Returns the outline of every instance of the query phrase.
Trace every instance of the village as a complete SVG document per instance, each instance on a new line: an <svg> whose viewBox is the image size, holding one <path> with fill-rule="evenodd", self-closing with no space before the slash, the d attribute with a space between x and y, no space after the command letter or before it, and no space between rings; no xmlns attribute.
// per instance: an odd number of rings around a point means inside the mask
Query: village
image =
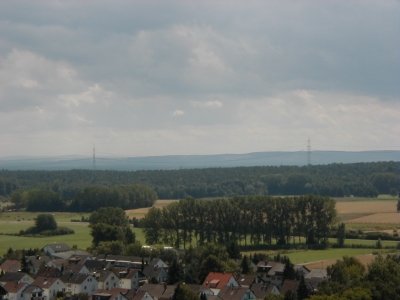
<svg viewBox="0 0 400 300"><path fill-rule="evenodd" d="M289 293L297 294L302 278L309 292L316 291L320 282L324 281L327 277L326 269L316 269L310 270L301 265L295 265L294 270L298 279L285 279L285 264L277 261L261 261L256 264L251 264L251 272L247 274L210 272L202 284L168 284L169 265L160 258L145 258L129 256L107 255L93 256L88 252L71 248L67 245L62 243L55 243L44 246L41 255L26 256L23 267L21 261L10 259L4 261L0 266L0 300L43 300L66 299L119 300L161 300L174 299L174 295L179 285L183 285L201 299L213 299L240 300L263 299L270 295L283 296Z"/></svg>

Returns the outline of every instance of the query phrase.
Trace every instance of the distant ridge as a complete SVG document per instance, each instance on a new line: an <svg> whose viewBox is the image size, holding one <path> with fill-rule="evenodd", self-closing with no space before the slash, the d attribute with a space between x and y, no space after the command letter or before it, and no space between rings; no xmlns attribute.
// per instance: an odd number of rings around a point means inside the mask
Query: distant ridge
<svg viewBox="0 0 400 300"><path fill-rule="evenodd" d="M194 155L180 155L137 157L96 157L96 170L163 170L190 168L228 167L251 166L279 166L283 165L294 166L302 166L307 164L307 151L287 152L259 152L243 154ZM57 157L24 157L0 158L0 169L17 170L59 170L82 169L91 169L93 164L91 156L84 157L80 156L61 156ZM361 151L357 152L341 151L312 151L311 162L314 165L319 165L335 163L350 163L365 162L388 161L400 161L400 151L386 151Z"/></svg>

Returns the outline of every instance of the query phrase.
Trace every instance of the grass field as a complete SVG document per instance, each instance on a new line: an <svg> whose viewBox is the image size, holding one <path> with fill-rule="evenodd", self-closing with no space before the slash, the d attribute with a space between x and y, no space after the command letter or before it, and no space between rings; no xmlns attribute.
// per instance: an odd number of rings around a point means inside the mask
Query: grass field
<svg viewBox="0 0 400 300"><path fill-rule="evenodd" d="M54 216L59 226L67 227L74 230L74 234L49 237L23 237L8 235L3 234L11 234L19 233L20 230L24 230L34 225L34 218L41 213L23 212L5 212L0 214L0 233L4 233L0 236L0 255L6 252L10 247L14 249L43 248L42 247L49 243L58 242L62 242L71 246L75 245L80 249L87 249L91 244L92 238L90 234L90 229L87 222L71 222L71 219L76 219L80 220L82 216L86 216L89 214L71 213L67 213L63 212L59 213L52 213ZM137 240L144 244L145 240L143 230L139 228L133 228Z"/></svg>
<svg viewBox="0 0 400 300"><path fill-rule="evenodd" d="M323 265L328 263L328 261L335 261L342 258L344 256L351 256L356 257L362 255L371 255L377 253L377 249L365 249L345 248L341 249L331 248L333 249L319 250L308 250L280 251L279 253L286 256L290 258L291 262L295 264L318 263L319 265ZM277 251L250 251L246 252L242 252L242 254L246 254L248 255L256 253L264 253L272 256L277 254ZM378 252L384 254L384 253L393 252L393 250L381 250Z"/></svg>

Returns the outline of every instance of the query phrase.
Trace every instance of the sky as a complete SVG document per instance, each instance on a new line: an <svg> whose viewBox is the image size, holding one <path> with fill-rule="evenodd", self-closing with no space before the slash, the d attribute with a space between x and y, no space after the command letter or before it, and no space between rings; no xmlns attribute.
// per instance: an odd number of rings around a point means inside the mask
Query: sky
<svg viewBox="0 0 400 300"><path fill-rule="evenodd" d="M312 150L400 150L400 0L350 0L245 1L233 0L134 0L66 0L0 1L0 157L20 156L90 155L94 144L98 155L142 156L185 154L243 153L265 151L305 151L310 138Z"/></svg>

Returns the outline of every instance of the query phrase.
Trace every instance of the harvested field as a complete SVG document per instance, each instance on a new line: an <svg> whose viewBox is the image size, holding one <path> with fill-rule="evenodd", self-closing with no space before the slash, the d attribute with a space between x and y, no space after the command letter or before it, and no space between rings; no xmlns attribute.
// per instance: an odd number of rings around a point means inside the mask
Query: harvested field
<svg viewBox="0 0 400 300"><path fill-rule="evenodd" d="M126 210L126 213L129 218L133 218L134 217L138 219L140 219L144 217L147 213L151 207L146 207L148 208L142 208L136 209ZM154 207L158 208L162 208L169 205L170 204L180 200L157 200L153 206Z"/></svg>
<svg viewBox="0 0 400 300"><path fill-rule="evenodd" d="M389 213L378 213L372 214L349 220L346 221L346 223L370 223L391 224L400 224L400 213L395 212L391 212Z"/></svg>
<svg viewBox="0 0 400 300"><path fill-rule="evenodd" d="M397 211L397 206L396 208L397 203L396 201L388 200L387 201L381 200L373 200L369 201L340 201L336 202L336 207L338 214L365 214L369 213L373 214L378 213L393 213Z"/></svg>

